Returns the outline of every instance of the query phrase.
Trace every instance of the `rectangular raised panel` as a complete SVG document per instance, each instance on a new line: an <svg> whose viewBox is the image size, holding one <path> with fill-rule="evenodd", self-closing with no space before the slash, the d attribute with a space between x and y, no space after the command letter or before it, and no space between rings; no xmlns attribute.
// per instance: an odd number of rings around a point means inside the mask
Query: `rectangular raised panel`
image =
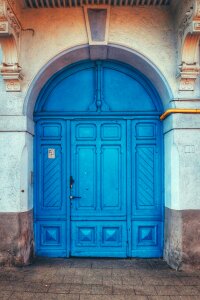
<svg viewBox="0 0 200 300"><path fill-rule="evenodd" d="M80 196L82 198L76 200L76 209L94 209L96 208L97 196L96 192L97 180L96 178L97 174L97 168L96 147L94 146L81 146L77 145L76 151L75 170L75 174L76 194Z"/></svg>
<svg viewBox="0 0 200 300"><path fill-rule="evenodd" d="M71 256L82 256L117 257L126 257L127 246L126 229L126 222L114 221L72 221L72 231L71 240L72 248Z"/></svg>
<svg viewBox="0 0 200 300"><path fill-rule="evenodd" d="M76 140L96 140L96 133L97 135L96 125L92 124L80 124L76 126Z"/></svg>
<svg viewBox="0 0 200 300"><path fill-rule="evenodd" d="M44 123L43 125L42 123L41 130L41 135L42 139L61 139L62 128L60 124Z"/></svg>
<svg viewBox="0 0 200 300"><path fill-rule="evenodd" d="M136 205L137 209L145 209L152 208L155 204L155 191L154 187L155 179L155 172L154 151L154 146L137 146L136 149L136 180L135 184L136 194Z"/></svg>
<svg viewBox="0 0 200 300"><path fill-rule="evenodd" d="M136 135L137 139L155 139L156 137L156 126L155 124L147 123L140 123L136 125Z"/></svg>
<svg viewBox="0 0 200 300"><path fill-rule="evenodd" d="M136 221L132 222L132 255L136 257L157 257L162 255L162 249L163 245L162 236L162 222L151 221L147 221L143 220L144 221Z"/></svg>
<svg viewBox="0 0 200 300"><path fill-rule="evenodd" d="M42 183L41 186L41 192L42 190L41 197L42 197L40 205L41 205L41 208L49 209L50 208L56 209L60 209L62 205L62 162L61 147L57 145L42 145L42 157L41 162L42 172L41 177L40 179ZM49 149L54 151L54 158L50 157L50 153Z"/></svg>
<svg viewBox="0 0 200 300"><path fill-rule="evenodd" d="M117 140L121 140L121 125L117 124L105 124L101 125L101 139L104 140L111 140L109 141Z"/></svg>
<svg viewBox="0 0 200 300"><path fill-rule="evenodd" d="M159 122L154 121L151 122L142 120L144 121L133 121L132 124L132 149L133 153L132 160L132 173L133 171L132 180L133 184L132 197L132 218L136 218L138 217L144 219L149 218L158 220L162 220L162 178L163 174L162 165L162 154L161 137L160 126Z"/></svg>
<svg viewBox="0 0 200 300"><path fill-rule="evenodd" d="M121 147L119 146L102 146L101 151L101 197L102 209L110 209L114 210L118 209L119 210L121 206L122 196L121 190L123 187L122 178L121 155Z"/></svg>

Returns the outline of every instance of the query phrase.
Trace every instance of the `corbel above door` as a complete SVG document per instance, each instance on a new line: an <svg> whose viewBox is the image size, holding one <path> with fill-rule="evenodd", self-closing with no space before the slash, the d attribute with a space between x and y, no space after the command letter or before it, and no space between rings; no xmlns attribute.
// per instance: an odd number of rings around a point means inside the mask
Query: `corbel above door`
<svg viewBox="0 0 200 300"><path fill-rule="evenodd" d="M200 72L199 61L199 53L200 31L200 0L192 0L188 2L188 6L187 6L181 23L179 27L178 37L179 41L179 47L178 51L179 57L179 72L180 82L179 91L194 91L197 78Z"/></svg>
<svg viewBox="0 0 200 300"><path fill-rule="evenodd" d="M0 45L2 49L3 55L3 60L0 66L0 73L5 81L6 87L6 91L20 91L20 79L22 79L21 68L19 65L19 59L18 61L20 46L20 36L22 28L20 23L15 14L9 1L4 0L0 0Z"/></svg>

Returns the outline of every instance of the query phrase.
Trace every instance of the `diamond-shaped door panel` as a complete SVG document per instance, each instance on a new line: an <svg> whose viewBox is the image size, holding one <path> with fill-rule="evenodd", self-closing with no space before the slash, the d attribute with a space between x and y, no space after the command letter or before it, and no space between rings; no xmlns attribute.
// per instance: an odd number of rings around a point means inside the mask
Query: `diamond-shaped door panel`
<svg viewBox="0 0 200 300"><path fill-rule="evenodd" d="M162 237L162 222L152 221L133 221L132 230L132 256L139 257L157 257L162 256L162 244L163 242L160 237Z"/></svg>
<svg viewBox="0 0 200 300"><path fill-rule="evenodd" d="M121 227L103 227L102 230L102 246L121 246Z"/></svg>
<svg viewBox="0 0 200 300"><path fill-rule="evenodd" d="M38 256L39 255L52 257L61 256L59 257L66 256L66 243L67 239L66 234L66 227L64 223L65 222L55 221L39 221L36 225L36 234L35 238Z"/></svg>
<svg viewBox="0 0 200 300"><path fill-rule="evenodd" d="M138 229L138 245L149 245L149 246L153 245L157 245L157 241L158 237L157 232L157 226L139 226Z"/></svg>
<svg viewBox="0 0 200 300"><path fill-rule="evenodd" d="M126 221L93 221L79 221L75 220L77 221L72 221L72 231L71 240L72 245L72 249L71 256L77 256L106 257L126 257L127 244L126 241Z"/></svg>
<svg viewBox="0 0 200 300"><path fill-rule="evenodd" d="M95 246L96 242L96 228L94 227L77 227L77 245L90 246Z"/></svg>
<svg viewBox="0 0 200 300"><path fill-rule="evenodd" d="M42 245L59 244L60 242L60 227L58 226L43 226L42 229L42 238L41 243Z"/></svg>

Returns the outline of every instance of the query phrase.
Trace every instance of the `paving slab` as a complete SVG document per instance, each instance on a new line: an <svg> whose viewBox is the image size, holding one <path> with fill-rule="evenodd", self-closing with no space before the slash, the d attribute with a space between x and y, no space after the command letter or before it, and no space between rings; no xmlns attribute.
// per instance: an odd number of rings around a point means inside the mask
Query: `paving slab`
<svg viewBox="0 0 200 300"><path fill-rule="evenodd" d="M63 259L52 259L38 258L33 265L21 268L0 267L0 300L73 300L200 300L200 272L180 272L170 269L164 261L160 259L92 259L77 258Z"/></svg>
<svg viewBox="0 0 200 300"><path fill-rule="evenodd" d="M10 299L10 297L12 293L12 292L5 291L1 291L0 294L0 298L1 300L5 300Z"/></svg>
<svg viewBox="0 0 200 300"><path fill-rule="evenodd" d="M70 293L75 294L91 294L92 290L92 286L89 284L71 284L70 289Z"/></svg>

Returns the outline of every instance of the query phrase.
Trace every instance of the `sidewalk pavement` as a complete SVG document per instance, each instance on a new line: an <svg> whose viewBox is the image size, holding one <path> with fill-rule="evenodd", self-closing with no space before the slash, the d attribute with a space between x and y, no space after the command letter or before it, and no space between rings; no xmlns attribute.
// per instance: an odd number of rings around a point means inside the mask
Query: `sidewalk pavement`
<svg viewBox="0 0 200 300"><path fill-rule="evenodd" d="M81 259L77 258L63 259L47 259L38 259L33 265L21 268L12 268L0 267L0 299L24 300L116 300L200 300L200 272L178 272L169 268L165 262L159 259Z"/></svg>

